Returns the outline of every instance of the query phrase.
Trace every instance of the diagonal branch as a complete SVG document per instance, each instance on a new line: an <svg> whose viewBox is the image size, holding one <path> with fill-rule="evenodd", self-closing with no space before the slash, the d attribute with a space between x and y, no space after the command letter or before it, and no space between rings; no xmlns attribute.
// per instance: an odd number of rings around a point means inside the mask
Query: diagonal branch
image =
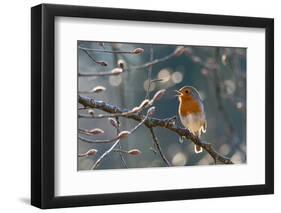
<svg viewBox="0 0 281 213"><path fill-rule="evenodd" d="M87 55L93 62L102 66L107 66L107 63L103 61L99 61L94 58L87 50L82 49L84 53L85 52Z"/></svg>
<svg viewBox="0 0 281 213"><path fill-rule="evenodd" d="M148 67L148 71L147 75L148 85L146 94L145 99L149 99L150 94L150 90L152 82L151 75L152 77L152 65ZM150 52L150 61L153 61L154 53L154 51L151 45Z"/></svg>
<svg viewBox="0 0 281 213"><path fill-rule="evenodd" d="M151 61L144 64L131 67L130 70L139 70L147 68L153 65L155 65L161 63L170 59L174 57L177 57L178 55L177 49L174 49L176 50L171 53L161 58L155 59Z"/></svg>
<svg viewBox="0 0 281 213"><path fill-rule="evenodd" d="M107 151L102 154L100 158L98 158L98 159L93 165L91 168L92 170L98 167L98 166L105 157L112 151L113 151L113 150L117 145L117 143L118 145L120 141L120 137L119 139L115 141L115 142Z"/></svg>
<svg viewBox="0 0 281 213"><path fill-rule="evenodd" d="M116 138L112 140L115 141L113 145L105 152L100 156L94 164L91 169L93 170L94 169L98 167L98 166L104 158L114 150L114 149L119 143L122 138L122 137L119 136ZM143 125L148 118L151 110L148 110L147 114L146 115L134 128L130 130L129 134L131 134L135 132L141 125ZM154 109L152 108L154 107L150 108L150 109Z"/></svg>
<svg viewBox="0 0 281 213"><path fill-rule="evenodd" d="M116 129L116 131L117 137L120 133L120 122L118 117L115 118L115 119L117 126L115 127ZM127 164L125 160L122 152L120 150L119 155L122 163L125 168L128 168ZM120 142L119 143L119 149L122 150L122 146Z"/></svg>
<svg viewBox="0 0 281 213"><path fill-rule="evenodd" d="M149 128L152 136L152 138L156 146L156 148L157 148L160 155L162 159L167 166L171 166L170 162L169 162L163 153L162 149L161 148L160 144L157 137L156 136L153 128Z"/></svg>
<svg viewBox="0 0 281 213"><path fill-rule="evenodd" d="M145 116L139 113L133 114L127 114L125 113L129 111L128 110L124 110L116 106L105 103L104 101L96 100L92 98L86 96L78 95L79 103L85 106L85 107L89 107L98 109L108 113L121 113L119 117L126 117L126 118L135 120L140 122L143 121L147 128L159 127L168 129L173 132L174 132L180 136L185 137L185 138L190 140L195 144L201 147L210 154L215 161L215 162L220 161L221 163L228 164L233 164L233 162L229 159L215 151L212 145L208 143L202 142L199 138L194 135L188 130L184 128L181 128L175 125L175 123L168 118L169 119L161 119L150 117L146 117L148 118L144 121Z"/></svg>

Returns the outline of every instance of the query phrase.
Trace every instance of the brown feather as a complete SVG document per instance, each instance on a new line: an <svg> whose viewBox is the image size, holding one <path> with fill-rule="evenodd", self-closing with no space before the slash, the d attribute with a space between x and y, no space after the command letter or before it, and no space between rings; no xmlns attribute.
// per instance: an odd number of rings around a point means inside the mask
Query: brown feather
<svg viewBox="0 0 281 213"><path fill-rule="evenodd" d="M179 99L180 101L179 112L181 116L186 116L190 114L191 113L198 113L202 112L201 109L200 104L190 96L183 96Z"/></svg>

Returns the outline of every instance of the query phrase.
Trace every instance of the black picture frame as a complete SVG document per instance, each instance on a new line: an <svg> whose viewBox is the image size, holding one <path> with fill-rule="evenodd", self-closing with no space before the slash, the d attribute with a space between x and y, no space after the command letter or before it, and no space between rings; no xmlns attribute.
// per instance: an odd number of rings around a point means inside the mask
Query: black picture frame
<svg viewBox="0 0 281 213"><path fill-rule="evenodd" d="M274 193L274 20L269 18L264 18L231 16L155 11L119 9L95 7L42 4L31 8L31 98L31 200L31 204L43 209L50 208L69 207L127 203L148 202L189 199L208 198L268 194ZM265 29L266 35L265 59L266 63L265 67L266 75L265 81L266 85L266 104L265 169L265 184L258 185L234 186L207 188L153 191L122 193L102 194L65 196L57 197L54 195L55 183L54 159L55 125L55 110L54 59L54 21L57 16L69 17L92 18L123 20L143 21L150 22L175 23L191 24L261 28Z"/></svg>

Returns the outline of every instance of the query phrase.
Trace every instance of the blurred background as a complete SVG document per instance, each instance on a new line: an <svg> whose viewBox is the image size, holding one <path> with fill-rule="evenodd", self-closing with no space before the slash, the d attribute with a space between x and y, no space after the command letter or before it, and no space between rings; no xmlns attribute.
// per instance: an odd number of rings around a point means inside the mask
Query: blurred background
<svg viewBox="0 0 281 213"><path fill-rule="evenodd" d="M88 96L125 109L131 109L140 104L146 97L148 86L148 73L151 68L151 79L157 80L150 85L150 96L154 95L159 89L166 89L166 93L159 101L155 102L156 111L153 117L161 119L178 116L178 101L173 91L187 85L194 86L199 92L203 100L208 125L206 134L202 134L201 139L206 142L211 143L216 151L232 160L235 164L246 163L246 48L226 47L189 46L173 45L116 43L85 41L78 41L78 91L80 95ZM121 143L121 150L128 150L137 149L142 153L136 156L123 153L121 158L119 152L112 152L104 158L97 169L113 169L130 168L161 167L166 166L156 149L149 130L144 125ZM194 144L187 140L182 141L175 133L163 128L155 128L155 133L159 140L163 153L173 166L214 165L214 160L205 150L200 154L194 154ZM96 128L102 129L105 133L94 135L81 135L86 138L102 140L116 137L116 129L112 126L107 118L101 119L78 118L78 128L88 130ZM78 139L78 154L85 153L92 148L98 150L95 156L78 157L78 170L89 170L95 162L113 144L90 144ZM109 72L117 68L121 61L124 66L124 70L120 75L98 76L91 76L90 74ZM120 118L120 130L131 130L138 122L124 118ZM145 50L142 54L114 53L118 51L131 52L137 48ZM82 105L78 104L78 114L90 114L91 110L82 108ZM97 93L92 90L100 85L105 90ZM149 61L160 60L151 66L145 66ZM95 109L95 114L105 114L107 113ZM101 66L100 61L106 62L107 66ZM99 52L94 50L107 50L110 52ZM178 118L177 124L181 125Z"/></svg>

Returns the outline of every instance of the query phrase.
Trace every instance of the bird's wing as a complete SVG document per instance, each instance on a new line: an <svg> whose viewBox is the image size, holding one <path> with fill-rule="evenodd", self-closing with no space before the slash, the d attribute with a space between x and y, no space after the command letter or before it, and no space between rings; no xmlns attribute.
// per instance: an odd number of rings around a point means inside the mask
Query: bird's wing
<svg viewBox="0 0 281 213"><path fill-rule="evenodd" d="M207 128L207 122L205 113L204 106L202 102L200 102L200 103L202 114L201 120L202 132L205 133Z"/></svg>
<svg viewBox="0 0 281 213"><path fill-rule="evenodd" d="M202 123L202 130L205 134L207 127L207 123L206 118Z"/></svg>

